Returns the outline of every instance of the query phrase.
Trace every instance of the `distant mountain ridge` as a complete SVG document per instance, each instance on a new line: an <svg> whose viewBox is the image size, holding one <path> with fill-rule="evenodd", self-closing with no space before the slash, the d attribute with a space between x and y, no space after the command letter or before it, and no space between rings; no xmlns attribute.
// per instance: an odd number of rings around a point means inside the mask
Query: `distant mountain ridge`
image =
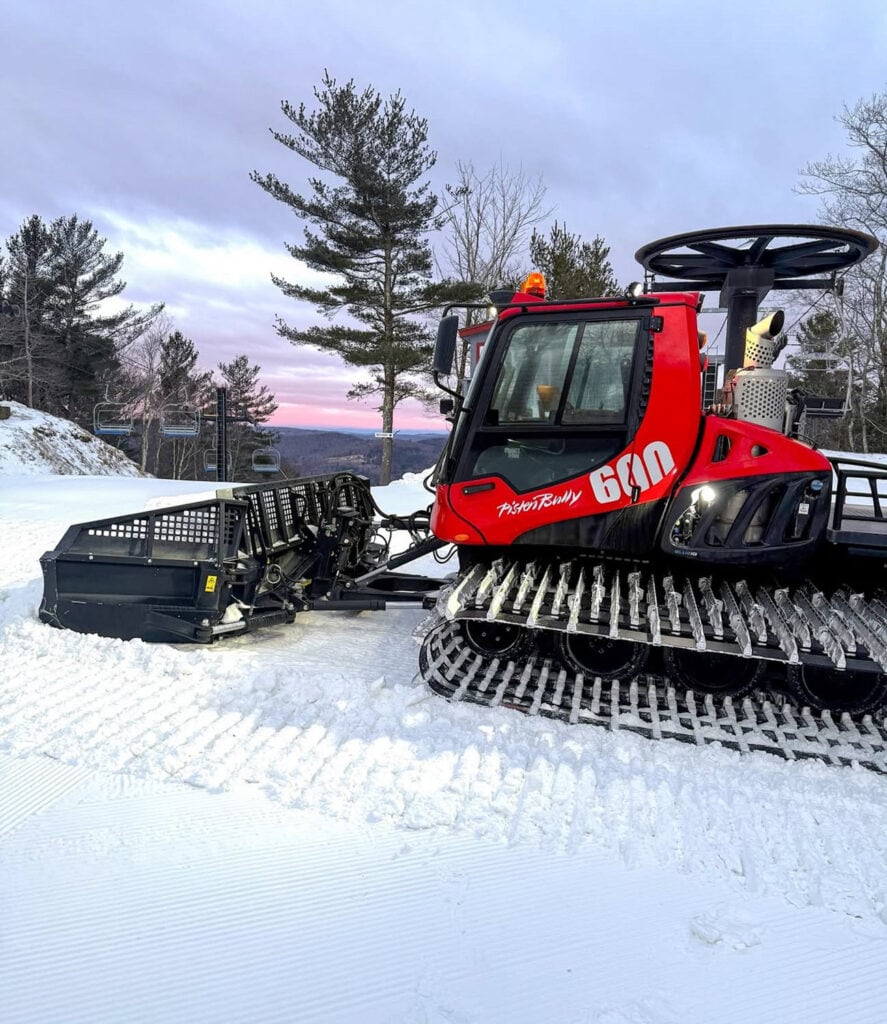
<svg viewBox="0 0 887 1024"><path fill-rule="evenodd" d="M299 432L319 432L341 433L374 438L380 432L380 428L362 428L346 426L318 426L314 427L296 426L278 426L267 427L278 432L290 431ZM396 437L446 437L447 430L399 430L395 431Z"/></svg>
<svg viewBox="0 0 887 1024"><path fill-rule="evenodd" d="M280 452L287 475L312 476L344 471L354 472L368 477L371 484L379 484L381 464L382 439L375 437L375 432L358 433L352 430L341 430L276 427L279 438L275 446ZM392 479L398 479L408 473L421 473L435 464L449 435L443 432L416 432L398 431L394 440Z"/></svg>
<svg viewBox="0 0 887 1024"><path fill-rule="evenodd" d="M0 405L9 412L0 421L0 475L42 475L51 474L145 476L124 453L88 431L70 422L11 401L3 401ZM289 477L322 475L334 472L351 471L367 477L376 486L379 482L381 463L381 441L373 431L361 431L279 427L274 428L280 439L275 446L281 454L282 473ZM448 435L442 432L397 432L394 443L393 480L409 474L423 474L436 463ZM267 478L269 482L281 479L280 473Z"/></svg>

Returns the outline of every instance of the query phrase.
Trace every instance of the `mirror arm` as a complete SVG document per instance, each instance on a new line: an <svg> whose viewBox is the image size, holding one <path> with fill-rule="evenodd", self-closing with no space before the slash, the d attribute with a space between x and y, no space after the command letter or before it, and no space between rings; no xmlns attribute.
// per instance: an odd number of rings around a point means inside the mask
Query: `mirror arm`
<svg viewBox="0 0 887 1024"><path fill-rule="evenodd" d="M452 389L441 381L441 376L437 371L433 371L432 376L435 384L438 388L458 401L460 398L459 392Z"/></svg>

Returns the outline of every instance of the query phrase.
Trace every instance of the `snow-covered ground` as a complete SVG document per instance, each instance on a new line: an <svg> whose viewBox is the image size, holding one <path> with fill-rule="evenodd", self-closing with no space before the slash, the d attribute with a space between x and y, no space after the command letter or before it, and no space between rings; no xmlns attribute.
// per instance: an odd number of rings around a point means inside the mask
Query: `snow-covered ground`
<svg viewBox="0 0 887 1024"><path fill-rule="evenodd" d="M52 417L15 402L3 401L3 406L11 412L10 417L0 421L0 469L3 473L42 477L48 473L84 475L91 474L109 474L134 477L142 475L134 464L116 448L71 422Z"/></svg>
<svg viewBox="0 0 887 1024"><path fill-rule="evenodd" d="M768 1021L881 1023L887 990L887 779L863 771L678 744L443 702L415 680L420 609L305 614L293 624L203 647L145 645L53 630L36 619L42 588L38 560L72 522L185 500L208 485L103 475L102 462L77 464L95 475L57 475L10 458L2 440L14 420L0 421L0 674L0 1019L3 1023L260 1022L655 1024ZM417 477L375 492L382 508L404 512L428 503Z"/></svg>

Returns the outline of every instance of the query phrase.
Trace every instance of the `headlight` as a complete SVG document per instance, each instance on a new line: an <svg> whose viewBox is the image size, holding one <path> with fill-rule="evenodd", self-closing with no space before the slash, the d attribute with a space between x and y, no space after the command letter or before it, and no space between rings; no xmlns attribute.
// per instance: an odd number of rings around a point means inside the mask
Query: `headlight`
<svg viewBox="0 0 887 1024"><path fill-rule="evenodd" d="M708 485L704 485L691 492L691 500L694 504L699 503L709 505L714 502L717 496L715 489Z"/></svg>

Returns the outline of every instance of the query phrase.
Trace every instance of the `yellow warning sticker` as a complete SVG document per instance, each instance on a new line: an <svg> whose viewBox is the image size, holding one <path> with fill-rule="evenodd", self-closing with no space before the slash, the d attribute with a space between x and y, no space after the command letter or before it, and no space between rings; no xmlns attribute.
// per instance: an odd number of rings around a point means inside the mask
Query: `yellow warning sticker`
<svg viewBox="0 0 887 1024"><path fill-rule="evenodd" d="M217 575L208 575L206 581L205 592L209 593L213 593L215 591L217 583Z"/></svg>

